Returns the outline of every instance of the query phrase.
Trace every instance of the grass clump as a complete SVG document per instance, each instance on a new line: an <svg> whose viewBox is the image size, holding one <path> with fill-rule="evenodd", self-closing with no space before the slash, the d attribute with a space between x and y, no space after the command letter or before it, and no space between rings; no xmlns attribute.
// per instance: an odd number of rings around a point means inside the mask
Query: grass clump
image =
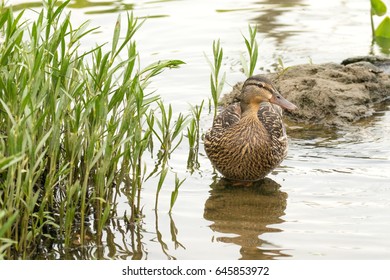
<svg viewBox="0 0 390 280"><path fill-rule="evenodd" d="M85 243L87 228L90 224L97 236L101 235L115 208L115 193L120 185L124 185L131 209L130 222L135 222L141 213L141 189L146 177L145 155L153 153L153 134L161 143L162 165L160 173L166 176L166 164L170 154L180 142L172 143L176 139L181 139L181 132L187 123L181 114L173 126L171 107L165 110L158 96L146 92L147 86L153 77L161 73L164 69L177 67L184 62L177 60L159 61L140 70L138 62L138 54L133 36L142 24L132 15L127 15L124 28L120 16L114 29L111 47L99 45L89 51L80 52L81 40L96 28L88 28L87 22L78 27L72 25L69 14L63 12L70 1L60 2L51 0L44 1L45 7L32 23L22 22L23 12L15 16L10 8L1 7L0 19L0 118L0 258L34 258L41 243L55 239L66 246L71 246L73 236L77 235L81 245ZM155 106L169 118L153 123ZM176 178L176 193L182 181Z"/></svg>
<svg viewBox="0 0 390 280"><path fill-rule="evenodd" d="M201 136L200 125L200 120L202 113L204 105L204 99L200 105L195 105L192 109L192 118L187 128L187 135L189 146L189 153L187 161L187 167L191 174L200 167L199 159L199 144Z"/></svg>
<svg viewBox="0 0 390 280"><path fill-rule="evenodd" d="M210 113L212 105L214 109L214 120L216 117L218 112L218 108L219 102L223 89L226 79L226 75L225 71L221 76L221 69L223 61L223 48L220 43L220 40L214 41L212 46L213 52L213 57L214 58L210 59L205 55L207 61L210 67L211 71L210 78L210 82L211 98L209 98L209 109ZM259 47L256 37L257 35L257 26L251 27L249 24L248 29L249 34L248 39L246 36L242 35L245 43L248 59L243 55L241 54L240 58L243 72L247 78L253 75L258 61ZM196 113L193 118L196 119Z"/></svg>
<svg viewBox="0 0 390 280"><path fill-rule="evenodd" d="M211 102L214 108L214 118L217 116L219 99L223 89L225 83L226 77L226 73L224 72L221 77L220 73L223 57L223 49L220 44L220 40L218 40L213 42L213 59L211 60L206 56L205 56L209 64L211 69L210 80L211 94L211 98L209 101L209 106L211 109Z"/></svg>
<svg viewBox="0 0 390 280"><path fill-rule="evenodd" d="M250 25L248 26L249 38L247 38L243 35L244 40L248 54L249 58L249 67L246 60L242 55L241 57L241 61L243 68L244 74L248 77L252 76L254 73L258 58L258 44L256 39L257 31L257 26L253 27L253 29Z"/></svg>

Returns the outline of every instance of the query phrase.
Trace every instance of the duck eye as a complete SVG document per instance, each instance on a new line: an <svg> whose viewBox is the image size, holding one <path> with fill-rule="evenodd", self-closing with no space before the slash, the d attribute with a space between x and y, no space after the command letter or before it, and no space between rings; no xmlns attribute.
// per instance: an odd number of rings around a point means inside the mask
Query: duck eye
<svg viewBox="0 0 390 280"><path fill-rule="evenodd" d="M259 83L261 84L257 84L255 85L259 88L265 88L264 85L265 84Z"/></svg>

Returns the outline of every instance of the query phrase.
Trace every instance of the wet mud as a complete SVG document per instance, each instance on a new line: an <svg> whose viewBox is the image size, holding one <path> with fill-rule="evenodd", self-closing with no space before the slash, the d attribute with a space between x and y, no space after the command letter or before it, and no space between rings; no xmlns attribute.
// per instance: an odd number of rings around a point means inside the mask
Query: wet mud
<svg viewBox="0 0 390 280"><path fill-rule="evenodd" d="M344 127L353 124L362 119L372 116L375 111L375 105L384 101L390 98L390 79L389 72L390 60L385 58L370 56L366 57L358 57L346 59L342 63L310 64L298 65L287 68L278 73L265 74L265 76L272 80L277 89L289 100L298 106L299 110L284 113L288 120L298 123L315 124L333 127ZM234 102L239 94L242 83L235 85L232 91L221 98L221 105L226 105Z"/></svg>

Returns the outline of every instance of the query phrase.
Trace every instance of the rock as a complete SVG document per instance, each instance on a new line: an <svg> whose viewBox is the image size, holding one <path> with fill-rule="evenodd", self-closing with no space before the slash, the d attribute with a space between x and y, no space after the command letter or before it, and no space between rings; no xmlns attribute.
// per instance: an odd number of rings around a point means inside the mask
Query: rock
<svg viewBox="0 0 390 280"><path fill-rule="evenodd" d="M388 68L386 67L390 65L390 59L385 57L375 56L358 56L356 57L347 58L341 62L342 65L346 65L354 63L367 62L372 64L379 68Z"/></svg>
<svg viewBox="0 0 390 280"><path fill-rule="evenodd" d="M388 65L383 60L377 59L381 63L374 64L370 62L376 60L360 59L342 61L345 65L333 63L319 64L320 65L311 64L299 65L287 68L280 73L273 73L264 75L274 82L274 84L281 94L300 108L293 112L286 111L286 116L296 122L300 122L314 124L321 124L327 126L342 126L351 124L361 119L372 115L374 111L373 105L390 98L390 76L382 70L383 65ZM239 93L242 85L241 82L234 87L232 92L224 96L220 103L223 105L231 103Z"/></svg>

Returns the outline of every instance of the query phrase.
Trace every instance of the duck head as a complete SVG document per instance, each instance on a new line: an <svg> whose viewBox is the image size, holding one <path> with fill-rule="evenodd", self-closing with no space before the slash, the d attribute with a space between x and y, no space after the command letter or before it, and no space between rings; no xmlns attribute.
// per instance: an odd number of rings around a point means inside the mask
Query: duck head
<svg viewBox="0 0 390 280"><path fill-rule="evenodd" d="M248 78L245 82L242 88L242 92L240 98L241 104L245 107L259 106L260 102L268 102L279 105L281 107L288 110L293 110L297 109L297 106L290 102L281 95L275 88L270 80L261 75L256 75Z"/></svg>

